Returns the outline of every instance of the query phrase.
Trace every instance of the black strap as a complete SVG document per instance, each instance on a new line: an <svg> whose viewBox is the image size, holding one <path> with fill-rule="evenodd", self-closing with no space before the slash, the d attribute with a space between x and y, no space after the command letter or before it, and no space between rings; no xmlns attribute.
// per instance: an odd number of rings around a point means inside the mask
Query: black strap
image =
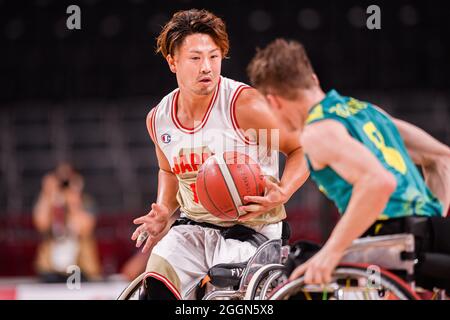
<svg viewBox="0 0 450 320"><path fill-rule="evenodd" d="M219 230L222 236L226 239L233 239L241 241L250 243L256 247L258 247L268 240L266 236L258 232L251 228L239 224L229 227L224 227L204 222L198 222L185 217L176 220L172 226L172 227L180 225L196 225L207 228L211 228Z"/></svg>
<svg viewBox="0 0 450 320"><path fill-rule="evenodd" d="M174 227L180 225L196 225L207 228L212 228L221 231L230 227L224 227L208 223L204 222L198 222L185 217L181 217L183 218L178 218L172 225L171 227Z"/></svg>

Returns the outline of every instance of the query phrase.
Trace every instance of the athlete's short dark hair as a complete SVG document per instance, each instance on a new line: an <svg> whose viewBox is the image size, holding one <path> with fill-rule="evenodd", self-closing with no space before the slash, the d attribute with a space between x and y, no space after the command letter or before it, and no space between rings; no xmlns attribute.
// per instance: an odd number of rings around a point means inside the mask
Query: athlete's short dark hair
<svg viewBox="0 0 450 320"><path fill-rule="evenodd" d="M221 50L223 58L227 56L229 49L229 40L224 21L207 10L202 10L193 9L189 10L181 11L176 12L170 20L166 23L157 39L157 47L156 52L162 54L165 58L168 55L174 55L175 51L181 44L186 37L192 34L200 33L209 35Z"/></svg>

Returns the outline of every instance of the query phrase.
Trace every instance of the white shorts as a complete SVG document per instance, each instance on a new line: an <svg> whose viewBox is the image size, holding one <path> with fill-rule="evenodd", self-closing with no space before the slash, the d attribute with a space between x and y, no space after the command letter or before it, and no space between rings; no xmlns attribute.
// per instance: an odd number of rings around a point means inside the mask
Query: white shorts
<svg viewBox="0 0 450 320"><path fill-rule="evenodd" d="M163 282L166 286L179 299L195 299L195 290L192 290L207 273L210 268L215 265L221 263L238 263L246 261L256 252L257 248L248 242L242 242L238 240L223 238L219 230L195 225L179 225L171 228L165 237L160 240L153 249L152 253L147 264L146 272L151 276ZM252 228L271 239L280 239L282 234L282 222L272 224L264 225L260 227Z"/></svg>

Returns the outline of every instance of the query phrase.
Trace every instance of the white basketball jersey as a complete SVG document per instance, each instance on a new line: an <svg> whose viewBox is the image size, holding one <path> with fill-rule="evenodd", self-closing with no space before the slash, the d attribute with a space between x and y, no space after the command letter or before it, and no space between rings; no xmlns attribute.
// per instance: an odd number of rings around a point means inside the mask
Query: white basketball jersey
<svg viewBox="0 0 450 320"><path fill-rule="evenodd" d="M152 130L151 135L170 163L171 169L178 179L179 183L179 190L177 196L181 212L188 217L193 220L225 226L233 225L235 222L226 222L210 214L198 201L195 184L198 171L201 164L212 154L219 154L225 151L237 151L246 154L254 160L258 162L264 174L278 180L278 151L272 151L268 154L266 147L260 147L240 130L235 116L235 103L240 93L250 86L224 77L221 77L204 116L201 122L195 124L194 128L185 128L177 118L177 102L179 94L179 88L173 91L163 98L159 104L151 111ZM281 206L269 212L244 223L250 226L277 222L285 218L285 207ZM278 141L278 137L273 137L273 141Z"/></svg>

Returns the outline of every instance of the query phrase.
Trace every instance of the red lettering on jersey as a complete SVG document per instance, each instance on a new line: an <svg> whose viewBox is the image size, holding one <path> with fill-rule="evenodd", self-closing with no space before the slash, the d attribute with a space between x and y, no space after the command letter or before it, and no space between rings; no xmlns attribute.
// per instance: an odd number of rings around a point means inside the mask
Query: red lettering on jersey
<svg viewBox="0 0 450 320"><path fill-rule="evenodd" d="M196 153L190 153L189 156L183 155L179 157L173 157L174 166L171 171L175 174L183 174L187 172L196 172L199 170L199 166L205 162L211 155L210 153L204 153L200 154Z"/></svg>
<svg viewBox="0 0 450 320"><path fill-rule="evenodd" d="M181 172L183 175L186 171L190 172L194 171L193 170L191 166L188 162L185 155L181 155L180 158L180 162Z"/></svg>
<svg viewBox="0 0 450 320"><path fill-rule="evenodd" d="M174 165L173 169L172 167L172 172L177 175L180 174L180 166L179 166L177 157L173 157Z"/></svg>

